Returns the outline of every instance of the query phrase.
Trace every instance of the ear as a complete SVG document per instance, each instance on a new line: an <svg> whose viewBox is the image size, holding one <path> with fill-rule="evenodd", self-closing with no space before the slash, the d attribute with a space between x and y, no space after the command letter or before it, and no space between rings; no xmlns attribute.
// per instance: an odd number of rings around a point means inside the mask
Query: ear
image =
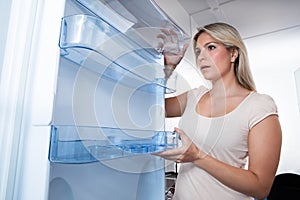
<svg viewBox="0 0 300 200"><path fill-rule="evenodd" d="M231 62L235 62L235 61L237 58L239 54L238 49L236 48L232 48L231 53Z"/></svg>

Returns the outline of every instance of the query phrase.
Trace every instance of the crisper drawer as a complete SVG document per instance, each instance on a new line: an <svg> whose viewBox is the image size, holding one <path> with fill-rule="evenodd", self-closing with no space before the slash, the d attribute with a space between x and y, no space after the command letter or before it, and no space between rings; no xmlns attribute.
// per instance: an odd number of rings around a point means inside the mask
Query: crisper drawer
<svg viewBox="0 0 300 200"><path fill-rule="evenodd" d="M87 127L65 126L52 126L49 159L51 162L64 163L86 163L119 158L124 157L159 152L178 147L178 134L174 132L146 130L134 130L103 127Z"/></svg>

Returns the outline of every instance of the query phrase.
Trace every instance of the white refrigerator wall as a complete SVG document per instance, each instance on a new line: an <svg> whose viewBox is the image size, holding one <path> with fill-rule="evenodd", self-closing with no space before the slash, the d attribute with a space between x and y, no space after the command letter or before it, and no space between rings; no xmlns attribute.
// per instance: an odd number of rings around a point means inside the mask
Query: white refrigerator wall
<svg viewBox="0 0 300 200"><path fill-rule="evenodd" d="M56 76L58 63L59 49L57 43L59 37L60 23L64 8L64 1L54 2L55 1L31 0L24 1L18 0L13 0L11 4L7 21L8 27L1 75L0 96L1 106L0 119L1 139L0 153L1 151L0 186L0 199L47 199L49 163L47 157L49 145L49 127L37 126L35 124L49 124L51 119Z"/></svg>

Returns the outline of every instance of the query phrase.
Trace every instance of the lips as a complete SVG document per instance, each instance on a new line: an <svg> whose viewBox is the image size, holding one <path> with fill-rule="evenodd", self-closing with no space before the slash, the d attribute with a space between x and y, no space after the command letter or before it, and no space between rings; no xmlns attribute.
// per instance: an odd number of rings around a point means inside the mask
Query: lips
<svg viewBox="0 0 300 200"><path fill-rule="evenodd" d="M210 68L210 66L200 66L200 70L204 70Z"/></svg>

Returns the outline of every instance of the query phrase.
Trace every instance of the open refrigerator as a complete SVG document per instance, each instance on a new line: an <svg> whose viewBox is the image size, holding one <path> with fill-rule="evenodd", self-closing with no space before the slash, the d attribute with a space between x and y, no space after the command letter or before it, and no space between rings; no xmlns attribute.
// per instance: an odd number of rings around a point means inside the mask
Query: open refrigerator
<svg viewBox="0 0 300 200"><path fill-rule="evenodd" d="M56 65L52 65L46 72L38 65L41 61L35 60L36 67L35 76L42 75L36 80L40 80L41 85L36 85L32 96L30 124L29 131L23 149L22 167L17 167L20 176L14 180L18 182L14 189L18 190L18 194L14 195L17 200L20 195L24 199L43 199L55 200L104 199L117 200L121 199L154 200L165 199L165 161L161 158L151 154L178 147L178 136L175 132L165 130L165 119L164 102L165 94L174 92L176 88L176 72L172 73L171 77L166 77L163 61L162 51L159 47L160 39L156 36L161 33L161 29L171 29L175 31L181 43L185 33L151 0L67 0L56 5L60 10L56 16L60 15L60 24L53 20L55 27L59 27L59 33L57 37L56 49L48 56L56 59ZM42 5L37 3L37 7L42 7L40 12L47 11L47 0ZM35 146L42 147L34 158L27 156L36 151ZM48 88L43 85L42 77L47 77L48 83ZM40 34L39 42L43 38L41 29ZM43 177L35 177L34 172ZM39 191L34 194L34 190Z"/></svg>

